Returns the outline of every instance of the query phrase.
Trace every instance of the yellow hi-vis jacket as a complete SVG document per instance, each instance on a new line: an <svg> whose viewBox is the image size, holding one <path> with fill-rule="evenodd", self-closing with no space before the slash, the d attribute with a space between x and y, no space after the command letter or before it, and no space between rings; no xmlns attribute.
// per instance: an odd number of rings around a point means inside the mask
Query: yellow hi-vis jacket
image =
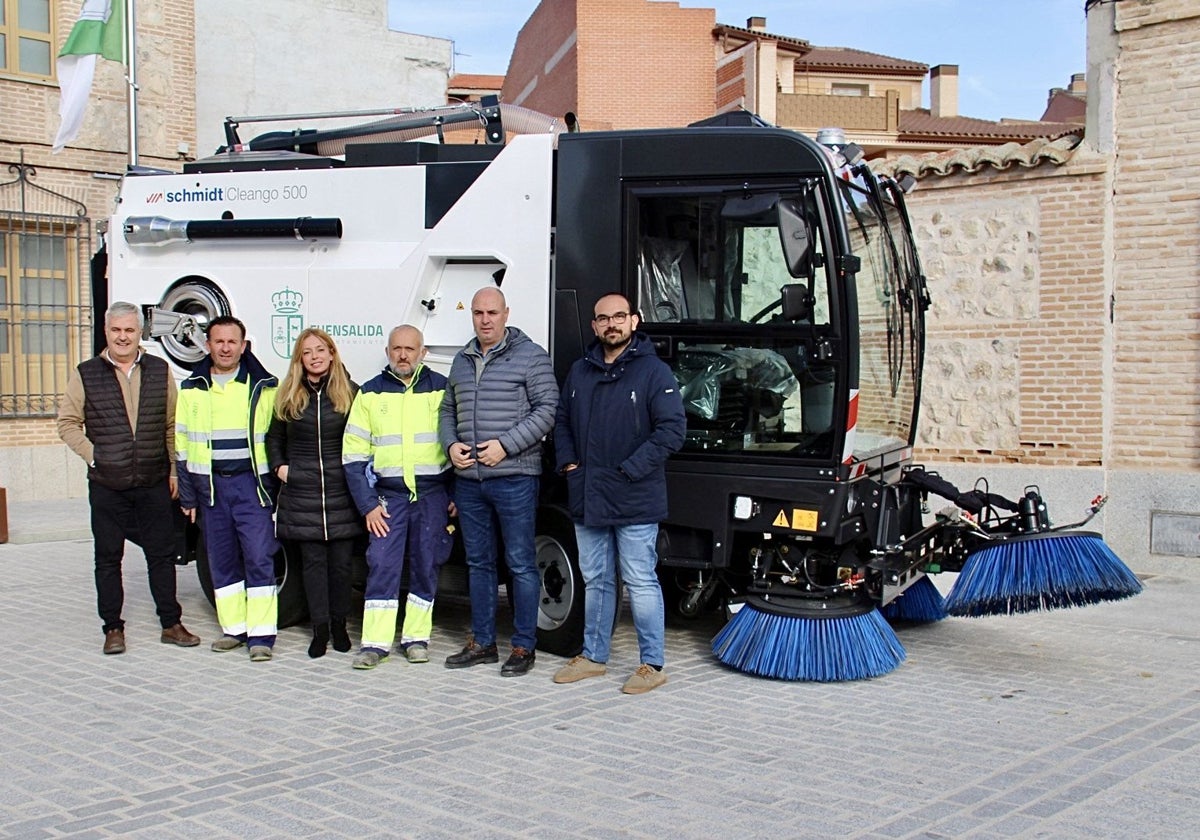
<svg viewBox="0 0 1200 840"><path fill-rule="evenodd" d="M277 483L269 469L265 441L273 411L278 382L248 350L234 379L222 386L213 382L210 357L206 357L180 385L176 414L176 442L180 505L185 509L214 504L213 473L251 472L257 477L259 501L265 507L272 506Z"/></svg>
<svg viewBox="0 0 1200 840"><path fill-rule="evenodd" d="M419 364L408 387L388 368L362 386L351 407L343 439L343 462L350 491L359 510L364 516L380 504L366 472L368 467L379 486L408 494L411 501L416 501L421 491L433 483L444 484L449 477L450 462L437 437L439 411L446 386L446 377Z"/></svg>

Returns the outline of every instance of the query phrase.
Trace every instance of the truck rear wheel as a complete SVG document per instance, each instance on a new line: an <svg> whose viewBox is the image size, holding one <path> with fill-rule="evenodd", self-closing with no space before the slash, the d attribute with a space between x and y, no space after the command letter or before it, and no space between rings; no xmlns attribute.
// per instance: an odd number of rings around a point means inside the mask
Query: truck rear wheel
<svg viewBox="0 0 1200 840"><path fill-rule="evenodd" d="M280 629L301 623L308 618L299 554L293 545L284 541L275 558L275 570L278 593L278 606L277 625ZM197 577L208 602L215 608L215 597L205 542L202 532L197 541L195 554Z"/></svg>
<svg viewBox="0 0 1200 840"><path fill-rule="evenodd" d="M538 648L547 653L564 656L575 656L582 650L584 619L584 585L578 562L577 549L573 526L564 512L552 508L544 511L539 517L535 541L536 563L541 579L541 588L538 618Z"/></svg>

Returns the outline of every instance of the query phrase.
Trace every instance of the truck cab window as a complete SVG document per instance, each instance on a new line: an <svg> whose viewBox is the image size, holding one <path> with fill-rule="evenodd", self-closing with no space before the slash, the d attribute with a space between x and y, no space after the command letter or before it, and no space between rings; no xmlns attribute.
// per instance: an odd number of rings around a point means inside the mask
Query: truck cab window
<svg viewBox="0 0 1200 840"><path fill-rule="evenodd" d="M826 259L828 232L821 229L817 187L803 183L786 186L768 185L751 189L707 188L658 194L632 191L629 217L637 221L631 234L637 271L634 283L642 324L639 328L670 349L664 356L679 381L688 421L685 451L828 459L832 453L835 382L838 362L816 351L820 341L831 334L829 297L830 269Z"/></svg>

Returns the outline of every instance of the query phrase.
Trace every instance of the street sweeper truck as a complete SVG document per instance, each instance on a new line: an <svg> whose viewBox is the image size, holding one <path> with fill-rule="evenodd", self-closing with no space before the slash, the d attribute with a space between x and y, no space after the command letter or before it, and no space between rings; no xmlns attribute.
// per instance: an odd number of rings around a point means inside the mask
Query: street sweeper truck
<svg viewBox="0 0 1200 840"><path fill-rule="evenodd" d="M678 129L562 132L557 121L489 100L482 105L399 113L347 127L273 131L242 141L243 117L226 122L227 147L174 173L130 173L106 235L107 283L96 282L97 310L117 298L144 306L148 346L184 373L204 355L204 326L213 317L231 313L245 322L258 358L282 373L299 330L318 325L334 338L354 378L362 382L379 371L389 328L406 322L423 330L430 364L444 371L472 333L470 302L474 291L492 285L505 293L513 323L550 351L560 379L590 338L594 302L616 290L634 303L645 333L678 379L687 415L686 443L668 463L669 513L657 542L666 607L680 617L723 608L730 619L713 644L718 659L744 671L788 679L844 680L885 674L903 660L903 649L883 616L928 621L946 614L927 573L964 569L977 555L1006 571L980 572L958 601L961 614L1017 612L1123 597L1139 586L1094 534L1055 530L1034 487L1018 503L978 490L963 492L913 464L913 445L920 397L927 290L899 182L876 176L839 131L823 131L816 139L768 125L750 114L730 114ZM538 646L570 655L581 645L583 588L563 488L547 469L538 517L537 560L543 582ZM303 592L286 551L279 561L281 623L303 616ZM931 493L949 498L951 511L926 524L921 512ZM464 127L483 143L413 142ZM1011 571L1036 556L1042 572ZM1060 574L1064 560L1087 568Z"/></svg>

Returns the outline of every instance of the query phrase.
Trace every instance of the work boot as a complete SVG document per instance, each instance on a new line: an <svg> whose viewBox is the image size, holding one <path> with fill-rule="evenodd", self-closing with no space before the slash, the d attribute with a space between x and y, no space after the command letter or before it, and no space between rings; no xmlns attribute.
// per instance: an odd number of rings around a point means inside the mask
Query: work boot
<svg viewBox="0 0 1200 840"><path fill-rule="evenodd" d="M198 646L201 641L200 637L190 633L181 623L178 623L168 628L163 629L160 636L161 643L166 644L173 644L182 647L189 647Z"/></svg>
<svg viewBox="0 0 1200 840"><path fill-rule="evenodd" d="M257 662L268 661L272 659L273 653L272 648L262 645L252 645L249 650L249 657L252 662Z"/></svg>
<svg viewBox="0 0 1200 840"><path fill-rule="evenodd" d="M103 653L107 655L119 654L124 653L126 649L124 633L122 629L117 628L105 632L105 638L103 646Z"/></svg>
<svg viewBox="0 0 1200 840"><path fill-rule="evenodd" d="M335 617L330 621L330 634L334 650L338 652L349 652L352 646L346 628L346 619Z"/></svg>
<svg viewBox="0 0 1200 840"><path fill-rule="evenodd" d="M224 635L211 643L211 650L218 652L228 652L242 647L246 642L236 636Z"/></svg>
<svg viewBox="0 0 1200 840"><path fill-rule="evenodd" d="M311 658L320 658L326 654L328 643L330 639L330 624L326 623L313 625L313 637L308 649L308 656Z"/></svg>
<svg viewBox="0 0 1200 840"><path fill-rule="evenodd" d="M403 652L408 662L414 664L427 663L429 660L427 645L419 642L415 642L403 648Z"/></svg>
<svg viewBox="0 0 1200 840"><path fill-rule="evenodd" d="M520 647L513 647L510 656L501 668L501 676L506 677L524 675L535 665L535 651Z"/></svg>
<svg viewBox="0 0 1200 840"><path fill-rule="evenodd" d="M592 661L581 655L571 659L554 674L553 682L559 684L573 683L587 678L600 676L605 674L607 669L605 664Z"/></svg>
<svg viewBox="0 0 1200 840"><path fill-rule="evenodd" d="M447 657L444 667L453 669L469 667L479 664L491 664L499 661L497 648L495 644L484 647L477 644L471 638L461 652Z"/></svg>
<svg viewBox="0 0 1200 840"><path fill-rule="evenodd" d="M370 670L375 668L387 657L374 650L361 650L354 658L352 662L352 668L359 670Z"/></svg>

